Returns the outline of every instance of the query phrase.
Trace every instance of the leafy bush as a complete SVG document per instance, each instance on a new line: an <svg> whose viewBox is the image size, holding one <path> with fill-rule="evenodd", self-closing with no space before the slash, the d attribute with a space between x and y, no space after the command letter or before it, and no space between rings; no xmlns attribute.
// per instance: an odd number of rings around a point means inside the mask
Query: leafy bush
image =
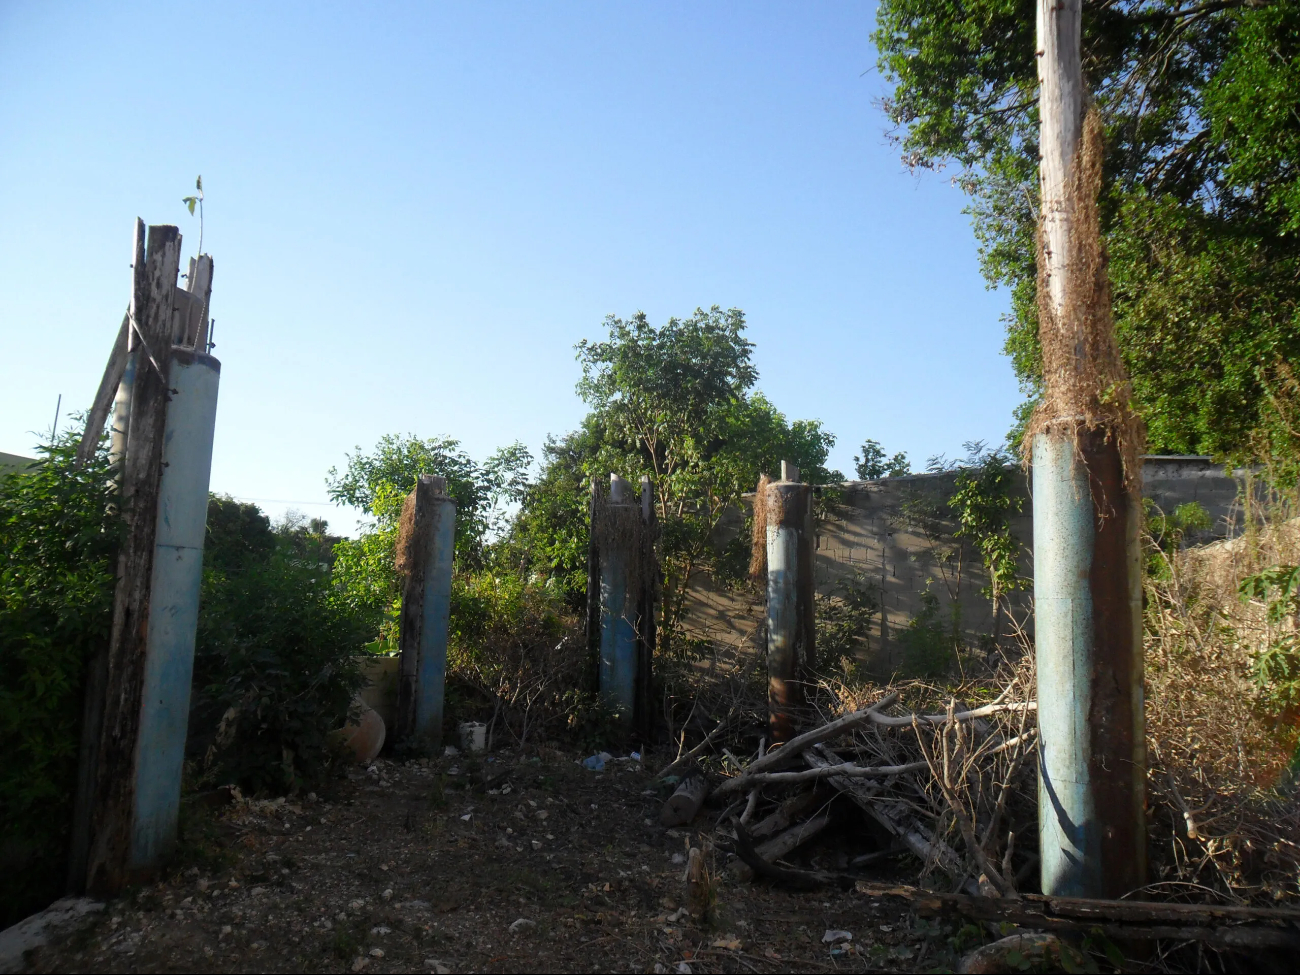
<svg viewBox="0 0 1300 975"><path fill-rule="evenodd" d="M599 717L587 694L589 663L577 619L567 609L559 586L528 582L512 571L483 571L459 575L453 579L449 641L448 680L470 692L477 701L465 700L448 712L460 710L459 718L475 717L493 721L495 735L509 734L520 743Z"/></svg>
<svg viewBox="0 0 1300 975"><path fill-rule="evenodd" d="M1254 599L1265 603L1268 622L1274 631L1274 637L1253 656L1256 684L1261 698L1271 707L1284 711L1300 708L1300 636L1295 628L1300 617L1300 567L1293 565L1279 565L1249 576L1240 583L1239 592L1244 600Z"/></svg>
<svg viewBox="0 0 1300 975"><path fill-rule="evenodd" d="M920 594L921 609L897 638L903 649L902 660L902 672L905 677L936 679L947 675L956 658L952 632L940 621L939 600L935 594L927 590Z"/></svg>
<svg viewBox="0 0 1300 975"><path fill-rule="evenodd" d="M46 461L27 472L0 476L0 640L0 738L5 742L5 760L0 769L0 864L6 878L0 892L0 927L6 926L61 894L77 767L82 708L82 675L90 655L106 646L111 625L115 557L121 525L110 486L110 468L102 451L81 468L74 467L75 440L71 435L42 450Z"/></svg>
<svg viewBox="0 0 1300 975"><path fill-rule="evenodd" d="M258 508L216 496L209 504L208 533L195 665L195 701L191 719L190 750L202 754L202 778L216 782L233 782L253 791L289 791L320 780L332 766L331 732L342 724L361 679L355 658L374 631L378 619L348 602L333 581L331 567L332 538L289 523L274 530Z"/></svg>
<svg viewBox="0 0 1300 975"><path fill-rule="evenodd" d="M876 596L877 587L866 580L863 573L855 572L853 576L839 581L832 595L826 596L818 593L816 597L816 648L818 657L828 664L838 662L846 675L854 675L869 649L869 627L881 608Z"/></svg>

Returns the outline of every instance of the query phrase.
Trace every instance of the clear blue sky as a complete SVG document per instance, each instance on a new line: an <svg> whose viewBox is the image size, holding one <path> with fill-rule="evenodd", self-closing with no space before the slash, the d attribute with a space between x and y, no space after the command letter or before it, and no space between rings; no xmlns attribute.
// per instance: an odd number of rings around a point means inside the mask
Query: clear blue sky
<svg viewBox="0 0 1300 975"><path fill-rule="evenodd" d="M322 508L326 470L388 431L457 437L476 458L518 438L537 454L546 436L571 430L582 416L573 343L599 334L603 316L644 310L655 323L713 303L745 309L763 390L790 418L819 418L839 439L831 461L847 473L864 436L921 459L977 438L1000 442L1020 394L1001 350L1007 295L985 290L962 196L945 174L910 175L886 139L869 3L219 3L215 4L2 2L0 29L0 451L29 454L63 393L65 409L88 407L128 297L132 220L179 224L192 254L200 227L179 202L201 172L208 198L204 247L216 260L213 312L223 372L212 489L329 517L350 530L354 515Z"/></svg>

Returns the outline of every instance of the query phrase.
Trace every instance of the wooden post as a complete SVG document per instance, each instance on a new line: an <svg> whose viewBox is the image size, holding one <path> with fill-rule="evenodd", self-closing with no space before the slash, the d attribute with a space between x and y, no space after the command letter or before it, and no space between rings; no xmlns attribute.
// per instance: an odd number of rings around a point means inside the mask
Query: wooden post
<svg viewBox="0 0 1300 975"><path fill-rule="evenodd" d="M76 466L84 465L95 452L98 447L109 412L124 375L128 353L127 348L130 326L130 314L129 309L124 316L85 426L76 455Z"/></svg>
<svg viewBox="0 0 1300 975"><path fill-rule="evenodd" d="M101 730L89 779L93 782L89 802L86 888L99 895L113 895L129 883L137 739L139 730L157 521L157 509L167 405L174 300L182 236L175 226L150 226L143 274L137 273L133 300L137 362L132 394L130 436L122 479L122 496L127 529L119 556L113 618L106 664Z"/></svg>
<svg viewBox="0 0 1300 975"><path fill-rule="evenodd" d="M70 894L82 894L85 889L91 838L91 821L97 763L103 725L105 697L107 692L109 647L105 645L95 651L87 663L84 681L81 736L67 871L67 888ZM145 225L138 217L134 227L132 251L132 287L126 315L122 372L112 384L115 392L109 461L118 466L116 477L119 489L128 436L130 396L134 380L134 349L138 342L135 335L136 296L145 292ZM87 459L93 451L86 448L87 434L83 433L82 448ZM115 371L111 357L105 376L106 382Z"/></svg>

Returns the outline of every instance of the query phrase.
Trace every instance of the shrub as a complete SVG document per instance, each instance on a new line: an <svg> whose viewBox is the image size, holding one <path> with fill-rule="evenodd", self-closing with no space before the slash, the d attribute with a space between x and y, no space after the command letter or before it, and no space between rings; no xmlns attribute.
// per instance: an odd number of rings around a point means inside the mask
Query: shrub
<svg viewBox="0 0 1300 975"><path fill-rule="evenodd" d="M936 679L947 675L956 658L953 638L949 629L939 620L939 599L929 590L920 593L921 609L897 638L903 649L902 658L902 672L905 677Z"/></svg>
<svg viewBox="0 0 1300 975"><path fill-rule="evenodd" d="M589 705L582 691L588 683L588 661L577 620L567 611L561 586L529 583L513 572L485 570L456 576L453 580L448 665L448 679L472 691L489 711L480 716L494 721L494 733L511 735L521 745L544 731L554 732Z"/></svg>
<svg viewBox="0 0 1300 975"><path fill-rule="evenodd" d="M0 648L0 739L4 741L5 757L0 773L0 861L6 880L0 889L0 927L7 926L61 894L76 777L82 709L82 675L90 655L106 646L111 625L115 557L121 526L110 481L111 470L102 451L81 468L74 467L76 440L70 435L42 450L46 461L26 472L0 476Z"/></svg>
<svg viewBox="0 0 1300 975"><path fill-rule="evenodd" d="M195 698L191 721L190 750L202 756L201 778L214 782L233 782L253 791L289 791L320 781L333 764L330 732L342 725L361 679L355 659L378 622L343 599L331 576L332 539L288 522L275 530L254 506L215 496L211 501L195 666Z"/></svg>

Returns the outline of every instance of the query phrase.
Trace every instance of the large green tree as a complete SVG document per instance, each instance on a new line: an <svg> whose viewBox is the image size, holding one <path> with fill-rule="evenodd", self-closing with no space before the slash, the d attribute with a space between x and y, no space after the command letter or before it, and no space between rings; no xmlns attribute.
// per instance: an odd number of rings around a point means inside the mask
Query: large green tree
<svg viewBox="0 0 1300 975"><path fill-rule="evenodd" d="M755 388L759 376L752 362L752 344L746 338L743 311L716 307L655 327L642 312L626 320L611 316L605 320L606 340L580 343L577 348L584 375L577 388L592 410L584 426L584 469L589 477L605 478L614 471L636 482L642 475L650 477L662 532L665 582L662 629L669 639L681 620L690 579L698 570L709 569L720 575L737 575L748 545L720 546L717 529L726 512L754 487L761 473L776 473L782 459L797 463L806 482L821 485L843 480L843 475L825 466L834 438L817 421L789 420Z"/></svg>
<svg viewBox="0 0 1300 975"><path fill-rule="evenodd" d="M1106 122L1107 148L1103 224L1110 256L1117 334L1154 450L1243 456L1295 452L1285 397L1300 350L1296 300L1300 297L1300 174L1296 171L1300 139L1300 5L1293 0L1084 0L1084 75ZM1034 0L881 0L874 38L891 92L885 102L905 161L918 168L956 165L968 194L986 278L1012 291L1006 348L1031 399L1040 382L1035 281L1038 124Z"/></svg>

